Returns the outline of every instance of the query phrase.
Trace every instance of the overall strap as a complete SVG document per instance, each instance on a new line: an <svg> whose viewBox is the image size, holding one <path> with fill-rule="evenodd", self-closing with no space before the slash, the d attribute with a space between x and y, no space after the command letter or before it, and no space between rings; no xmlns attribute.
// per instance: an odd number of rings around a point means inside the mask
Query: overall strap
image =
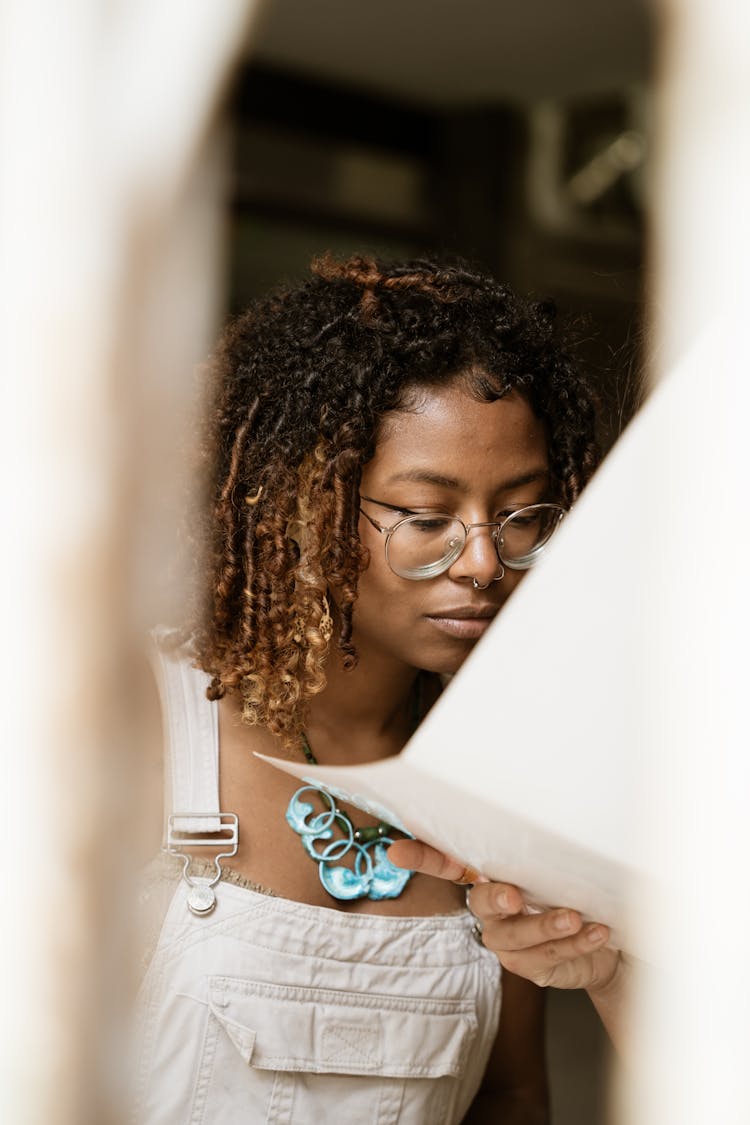
<svg viewBox="0 0 750 1125"><path fill-rule="evenodd" d="M220 832L218 704L205 698L210 677L192 665L190 653L183 647L171 647L163 643L172 632L164 626L151 631L154 642L152 659L158 682L164 720L165 737L164 822L166 826L170 814L175 818L175 825L182 833Z"/></svg>

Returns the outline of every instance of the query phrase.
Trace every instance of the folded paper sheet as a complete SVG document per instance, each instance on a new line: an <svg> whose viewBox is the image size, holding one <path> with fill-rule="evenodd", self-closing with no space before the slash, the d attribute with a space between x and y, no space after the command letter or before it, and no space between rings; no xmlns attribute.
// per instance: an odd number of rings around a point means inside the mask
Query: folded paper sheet
<svg viewBox="0 0 750 1125"><path fill-rule="evenodd" d="M664 671L654 654L666 648L652 643L673 551L659 551L669 522L661 517L674 482L689 490L693 464L677 465L665 455L665 434L689 420L704 368L697 354L656 391L614 449L561 528L549 556L524 581L398 758L360 766L319 766L269 759L279 768L326 788L446 851L490 877L518 883L534 905L566 905L613 927L615 943L632 953L651 959L630 919L628 904L635 896L643 907L659 892L661 878L640 829L641 776L656 735L653 719Z"/></svg>

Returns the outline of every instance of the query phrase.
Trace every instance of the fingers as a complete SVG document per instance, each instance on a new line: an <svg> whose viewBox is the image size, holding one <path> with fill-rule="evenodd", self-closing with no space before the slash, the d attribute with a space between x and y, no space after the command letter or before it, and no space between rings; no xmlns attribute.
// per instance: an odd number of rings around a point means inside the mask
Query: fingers
<svg viewBox="0 0 750 1125"><path fill-rule="evenodd" d="M474 881L468 876L477 874L468 870L465 865L420 841L404 839L394 842L388 850L388 857L394 865L446 880L468 882Z"/></svg>
<svg viewBox="0 0 750 1125"><path fill-rule="evenodd" d="M538 915L516 915L505 917L496 916L483 922L483 944L496 954L505 968L512 972L543 985L554 983L559 987L578 987L588 984L593 967L590 963L590 955L605 947L609 934L607 927L599 924L585 924L575 911L555 910Z"/></svg>
<svg viewBox="0 0 750 1125"><path fill-rule="evenodd" d="M618 956L617 952L606 947L606 927L596 927L592 930L584 929L574 936L558 941L552 941L517 951L493 950L504 967L510 971L533 981L540 986L553 985L560 988L587 988L601 976L611 976L612 968L603 971L599 964L599 959L604 958L614 964Z"/></svg>
<svg viewBox="0 0 750 1125"><path fill-rule="evenodd" d="M496 915L482 918L485 942L495 948L511 952L541 945L550 942L558 942L580 932L582 925L580 917L573 911L561 910L532 915L519 914L504 916Z"/></svg>
<svg viewBox="0 0 750 1125"><path fill-rule="evenodd" d="M553 985L563 988L591 987L593 983L611 978L617 963L618 953L607 946L610 931L601 924L584 922L574 909L554 909L530 914L518 888L510 884L490 882L451 857L417 840L400 840L389 846L388 857L395 865L454 882L475 882L468 896L468 907L480 925L481 939L486 948L494 953L506 969L541 986Z"/></svg>
<svg viewBox="0 0 750 1125"><path fill-rule="evenodd" d="M587 987L603 973L611 973L609 961L617 955L605 948L610 934L606 926L593 923L584 923L579 913L569 909L554 909L538 913L527 913L521 894L516 887L504 884L485 883L474 887L469 895L468 906L481 923L483 945L496 954L506 969L541 986L552 984L564 988Z"/></svg>
<svg viewBox="0 0 750 1125"><path fill-rule="evenodd" d="M506 916L520 913L524 908L524 900L518 888L510 884L490 882L482 882L473 888L469 896L469 906L472 912L484 923L493 919L497 916Z"/></svg>

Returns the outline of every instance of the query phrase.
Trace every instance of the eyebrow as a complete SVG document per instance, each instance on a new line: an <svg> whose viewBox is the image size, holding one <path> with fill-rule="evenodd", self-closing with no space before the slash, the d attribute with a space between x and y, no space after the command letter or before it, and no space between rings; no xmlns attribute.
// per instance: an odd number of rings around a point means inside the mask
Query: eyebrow
<svg viewBox="0 0 750 1125"><path fill-rule="evenodd" d="M465 492L469 492L469 485L457 478L450 477L425 469L416 468L392 475L385 483L390 484L400 482L423 483ZM549 478L549 469L540 467L529 471L502 483L497 488L498 492L517 488L532 483Z"/></svg>

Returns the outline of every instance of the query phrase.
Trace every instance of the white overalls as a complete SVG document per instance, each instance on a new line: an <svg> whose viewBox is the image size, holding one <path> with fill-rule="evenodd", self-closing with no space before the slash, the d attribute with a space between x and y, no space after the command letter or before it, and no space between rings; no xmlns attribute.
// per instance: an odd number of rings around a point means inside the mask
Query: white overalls
<svg viewBox="0 0 750 1125"><path fill-rule="evenodd" d="M135 1120L143 1125L254 1125L261 1122L318 1125L334 1120L353 1125L452 1125L461 1121L477 1091L497 1028L501 975L496 958L473 939L469 913L411 918L355 914L293 902L223 879L216 887L217 905L208 917L191 914L178 861L167 859L178 885L169 882L170 902L140 992ZM190 666L183 654L160 653L162 691L168 734L168 788L175 811L218 813L218 706L205 698L206 676Z"/></svg>

